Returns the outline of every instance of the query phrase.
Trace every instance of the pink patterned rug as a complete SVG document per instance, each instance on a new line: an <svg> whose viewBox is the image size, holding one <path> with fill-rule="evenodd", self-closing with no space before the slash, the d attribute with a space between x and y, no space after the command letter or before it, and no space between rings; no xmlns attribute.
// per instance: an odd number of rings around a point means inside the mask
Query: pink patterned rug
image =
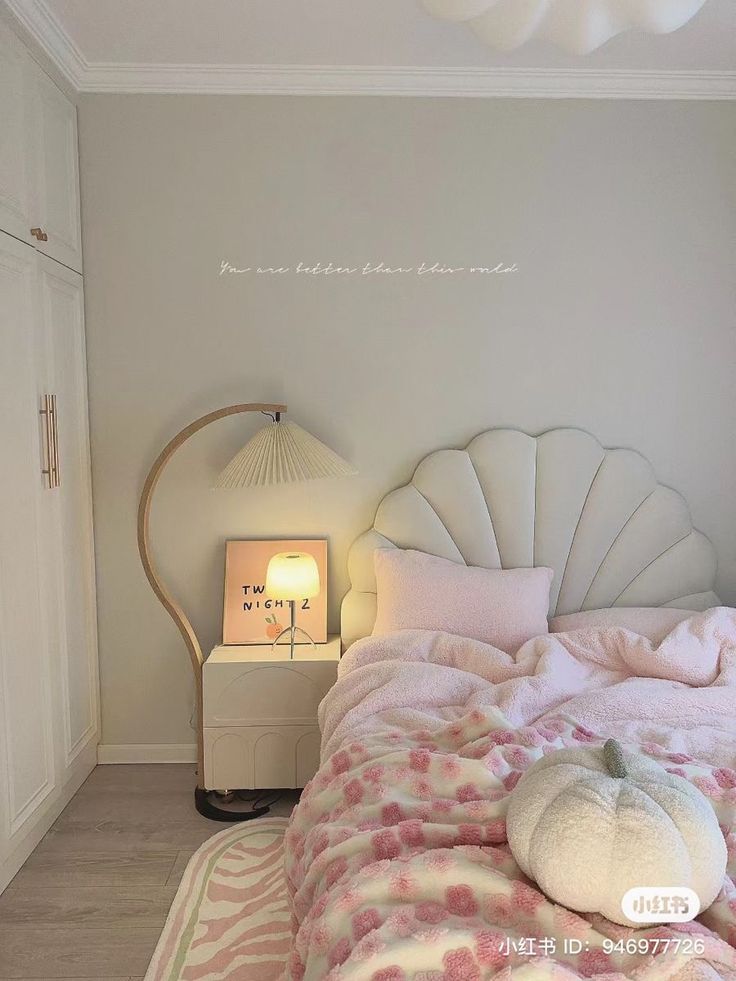
<svg viewBox="0 0 736 981"><path fill-rule="evenodd" d="M291 949L290 917L283 867L283 841L288 821L282 818L263 818L229 827L206 841L192 857L185 872L144 981L280 981Z"/></svg>

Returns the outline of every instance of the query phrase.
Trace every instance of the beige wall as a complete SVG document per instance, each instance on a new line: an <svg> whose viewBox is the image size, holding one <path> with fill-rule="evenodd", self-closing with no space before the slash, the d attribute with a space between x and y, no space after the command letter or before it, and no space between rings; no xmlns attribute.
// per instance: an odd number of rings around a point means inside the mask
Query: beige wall
<svg viewBox="0 0 736 981"><path fill-rule="evenodd" d="M146 470L165 441L198 414L236 400L286 400L292 416L358 465L361 476L337 482L239 493L210 491L209 481L256 425L241 418L213 426L181 452L161 485L152 527L162 566L208 647L218 641L221 619L223 542L226 537L328 535L331 549L330 602L333 629L346 583L346 547L370 523L381 494L410 477L415 462L433 448L462 444L484 428L508 425L534 432L566 424L588 429L606 445L635 447L651 459L661 480L686 494L698 526L718 544L722 598L736 601L734 330L734 105L730 104L238 97L103 96L82 97L80 120L104 743L190 743L190 671L177 633L147 587L135 548L135 509ZM308 262L483 265L516 261L521 271L507 276L382 277L218 276L221 259L240 266Z"/></svg>

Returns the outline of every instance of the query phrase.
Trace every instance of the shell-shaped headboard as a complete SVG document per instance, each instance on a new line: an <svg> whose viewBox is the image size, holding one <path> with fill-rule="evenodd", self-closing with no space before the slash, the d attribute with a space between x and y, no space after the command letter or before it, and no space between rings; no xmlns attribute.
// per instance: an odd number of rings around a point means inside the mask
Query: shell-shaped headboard
<svg viewBox="0 0 736 981"><path fill-rule="evenodd" d="M547 566L554 570L550 609L557 614L617 606L666 606L702 610L720 603L713 590L716 570L715 550L709 539L693 528L688 507L680 494L658 483L649 461L630 449L604 449L592 435L576 429L553 429L536 438L516 430L498 429L479 434L464 450L450 449L432 453L419 464L410 483L389 493L379 505L373 527L356 540L348 554L351 589L342 603L342 636L345 646L372 632L376 611L376 586L372 555L376 548L413 548L472 566L503 568Z"/></svg>

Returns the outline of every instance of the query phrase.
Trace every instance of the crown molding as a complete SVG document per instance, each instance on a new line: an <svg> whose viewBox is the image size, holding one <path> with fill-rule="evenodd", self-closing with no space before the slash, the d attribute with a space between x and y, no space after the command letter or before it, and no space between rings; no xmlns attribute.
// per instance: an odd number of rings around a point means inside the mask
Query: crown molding
<svg viewBox="0 0 736 981"><path fill-rule="evenodd" d="M141 64L88 62L43 0L0 0L51 60L76 92L92 93L362 95L445 97L475 97L736 100L736 72L604 71L583 68L560 70L481 68L434 68L366 66Z"/></svg>
<svg viewBox="0 0 736 981"><path fill-rule="evenodd" d="M81 91L82 80L89 67L84 57L74 42L61 25L43 0L1 0L22 29L51 61L68 84L77 91Z"/></svg>
<svg viewBox="0 0 736 981"><path fill-rule="evenodd" d="M643 72L623 71L514 69L321 66L240 66L101 64L89 64L80 82L80 91L87 92L324 95L372 95L395 96L643 99L736 99L736 72Z"/></svg>

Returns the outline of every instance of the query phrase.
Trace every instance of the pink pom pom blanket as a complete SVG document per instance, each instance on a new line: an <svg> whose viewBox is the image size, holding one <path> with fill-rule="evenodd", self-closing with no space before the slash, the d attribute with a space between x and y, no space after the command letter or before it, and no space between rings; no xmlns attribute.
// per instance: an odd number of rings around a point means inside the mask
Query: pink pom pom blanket
<svg viewBox="0 0 736 981"><path fill-rule="evenodd" d="M295 809L287 835L286 865L295 937L287 977L296 981L461 981L589 978L688 981L721 978L736 981L736 831L736 611L719 608L683 621L659 645L619 627L548 635L528 641L514 657L476 641L430 631L406 631L358 641L341 662L338 682L320 706L324 762ZM598 745L611 735L697 785L714 806L729 849L729 871L716 902L693 923L632 932L594 914L578 915L551 903L519 872L506 844L505 819L508 796L525 769L542 755L567 746Z"/></svg>

